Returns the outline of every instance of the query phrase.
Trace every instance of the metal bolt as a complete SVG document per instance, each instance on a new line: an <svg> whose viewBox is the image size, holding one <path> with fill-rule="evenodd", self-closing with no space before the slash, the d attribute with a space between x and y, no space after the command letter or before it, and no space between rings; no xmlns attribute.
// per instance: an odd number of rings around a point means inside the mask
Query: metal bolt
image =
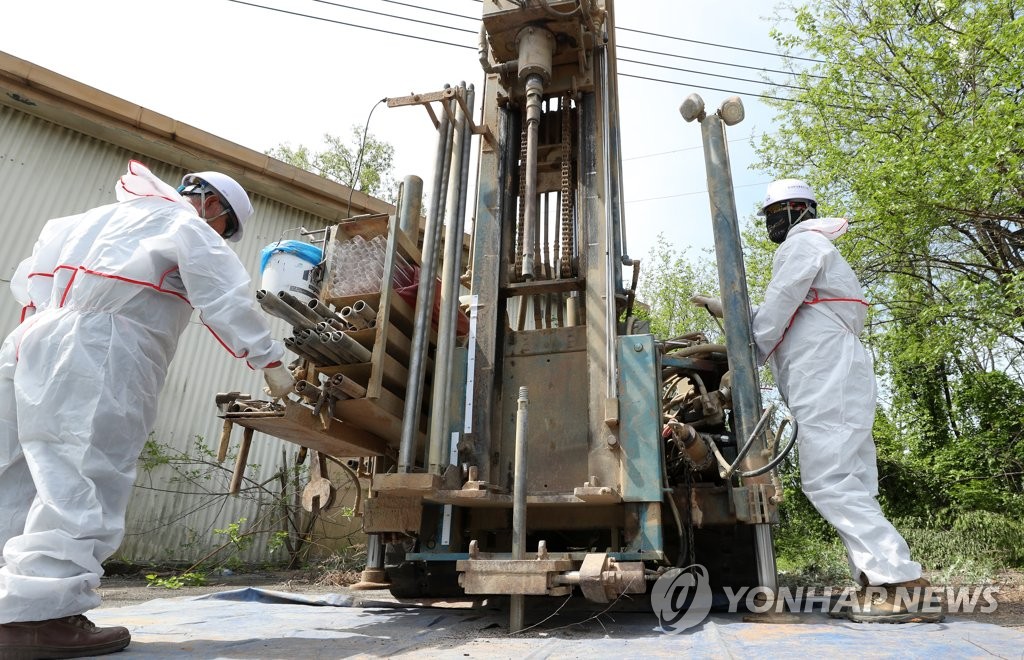
<svg viewBox="0 0 1024 660"><path fill-rule="evenodd" d="M609 434L606 439L608 445L612 447L617 446L618 440L616 436L612 434Z"/></svg>
<svg viewBox="0 0 1024 660"><path fill-rule="evenodd" d="M638 343L634 345L634 351L640 353L638 352L643 352L644 348L643 344L639 343Z"/></svg>

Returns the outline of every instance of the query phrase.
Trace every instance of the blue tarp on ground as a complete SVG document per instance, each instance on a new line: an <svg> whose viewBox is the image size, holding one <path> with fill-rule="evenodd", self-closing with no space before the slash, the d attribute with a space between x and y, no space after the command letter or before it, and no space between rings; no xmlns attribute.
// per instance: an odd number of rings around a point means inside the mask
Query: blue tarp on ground
<svg viewBox="0 0 1024 660"><path fill-rule="evenodd" d="M158 599L134 606L94 610L88 616L99 625L125 625L132 631L133 642L117 660L154 660L166 658L295 659L424 656L437 658L616 658L646 656L712 658L875 657L923 658L1024 657L1024 631L950 617L942 624L856 624L818 614L801 615L795 624L747 623L741 615L714 615L694 629L673 636L659 632L654 614L606 612L600 616L578 612L557 615L520 635L507 635L508 611L492 608L459 609L415 607L341 594L307 596L249 588L190 598ZM527 612L527 624L538 618Z"/></svg>

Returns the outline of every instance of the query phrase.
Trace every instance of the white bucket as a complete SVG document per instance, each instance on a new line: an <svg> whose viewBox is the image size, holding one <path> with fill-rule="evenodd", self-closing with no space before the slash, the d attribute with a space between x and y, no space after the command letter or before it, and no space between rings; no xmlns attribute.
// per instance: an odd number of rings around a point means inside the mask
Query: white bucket
<svg viewBox="0 0 1024 660"><path fill-rule="evenodd" d="M262 274L261 288L275 294L281 291L286 291L294 295L304 303L319 297L319 289L310 282L312 271L315 265L298 255L282 251L272 253L267 261Z"/></svg>

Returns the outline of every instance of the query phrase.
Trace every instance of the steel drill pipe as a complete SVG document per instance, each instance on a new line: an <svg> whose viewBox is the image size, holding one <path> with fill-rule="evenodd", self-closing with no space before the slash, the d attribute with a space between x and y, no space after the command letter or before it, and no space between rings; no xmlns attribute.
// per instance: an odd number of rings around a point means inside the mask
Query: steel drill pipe
<svg viewBox="0 0 1024 660"><path fill-rule="evenodd" d="M308 350L321 357L322 364L336 365L342 361L340 357L327 349L320 340L320 335L312 330L304 330L296 334L295 340L299 345L304 347Z"/></svg>
<svg viewBox="0 0 1024 660"><path fill-rule="evenodd" d="M300 329L306 329L314 327L315 324L303 315L280 299L277 295L272 292L265 290L259 290L256 294L256 300L266 312L285 321L294 327Z"/></svg>
<svg viewBox="0 0 1024 660"><path fill-rule="evenodd" d="M322 347L323 351L336 359L336 364L346 364L356 362L354 356L341 345L333 340L335 334L341 333L319 333L313 341L317 342L318 346Z"/></svg>
<svg viewBox="0 0 1024 660"><path fill-rule="evenodd" d="M467 147L470 140L469 117L460 105L456 113L452 147L451 182L447 191L445 231L441 269L437 338L437 345L434 358L433 385L431 396L427 454L427 466L431 472L441 473L450 462L450 435L449 430L451 382L450 374L455 348L461 259L465 222L463 198L463 187L467 185L468 164ZM474 92L470 89L466 91L467 108L471 113Z"/></svg>
<svg viewBox="0 0 1024 660"><path fill-rule="evenodd" d="M302 301L292 294L287 291L282 290L277 293L278 297L286 304L294 309L306 319L315 324L323 319L312 310Z"/></svg>
<svg viewBox="0 0 1024 660"><path fill-rule="evenodd" d="M322 394L321 389L311 382L303 380L298 380L294 386L294 391L305 399L310 400L318 400Z"/></svg>
<svg viewBox="0 0 1024 660"><path fill-rule="evenodd" d="M399 187L399 199L397 204L399 219L399 226L413 241L418 239L422 200L423 181L420 177L413 175L407 175Z"/></svg>
<svg viewBox="0 0 1024 660"><path fill-rule="evenodd" d="M341 311L341 316L343 320L357 330L366 328L366 323L364 319L355 313L352 307L346 306Z"/></svg>
<svg viewBox="0 0 1024 660"><path fill-rule="evenodd" d="M337 388L332 386L329 383L325 385L324 390L328 396L332 397L335 399L346 400L352 398L345 392Z"/></svg>
<svg viewBox="0 0 1024 660"><path fill-rule="evenodd" d="M353 328L343 321L326 320L319 323L314 327L317 333L340 331L347 331L353 329Z"/></svg>
<svg viewBox="0 0 1024 660"><path fill-rule="evenodd" d="M366 396L366 389L357 383L342 374L335 374L329 381L332 386L344 392L353 398L362 398Z"/></svg>
<svg viewBox="0 0 1024 660"><path fill-rule="evenodd" d="M357 316L363 320L367 327L370 327L370 323L376 320L377 312L363 300L359 300L352 304L352 310Z"/></svg>
<svg viewBox="0 0 1024 660"><path fill-rule="evenodd" d="M372 357L371 351L363 346L346 333L336 331L331 334L331 341L335 344L339 344L344 347L345 351L353 356L356 362L369 362Z"/></svg>
<svg viewBox="0 0 1024 660"><path fill-rule="evenodd" d="M314 344L305 339L299 338L294 338L293 341L298 349L311 357L310 358L315 364L322 367L327 366L334 366L339 362L335 358L324 353Z"/></svg>
<svg viewBox="0 0 1024 660"><path fill-rule="evenodd" d="M406 394L403 410L403 423L397 459L397 472L408 473L415 469L415 446L422 408L424 387L426 375L424 368L429 346L429 334L435 289L434 284L448 182L451 164L453 127L448 111L441 115L438 130L438 139L431 207L426 220L422 253L422 266L417 294L409 360Z"/></svg>
<svg viewBox="0 0 1024 660"><path fill-rule="evenodd" d="M286 337L283 341L286 347L294 353L305 359L310 360L316 364L320 365L323 364L321 356L307 349L305 346L298 343L295 337Z"/></svg>
<svg viewBox="0 0 1024 660"><path fill-rule="evenodd" d="M326 322L335 321L341 324L342 320L338 315L338 314L327 305L316 299L311 299L306 306L324 321Z"/></svg>

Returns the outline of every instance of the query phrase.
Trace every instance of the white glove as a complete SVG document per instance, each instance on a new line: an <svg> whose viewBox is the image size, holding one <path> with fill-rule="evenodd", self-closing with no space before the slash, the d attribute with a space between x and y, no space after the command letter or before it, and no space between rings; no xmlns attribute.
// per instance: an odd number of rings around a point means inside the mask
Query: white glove
<svg viewBox="0 0 1024 660"><path fill-rule="evenodd" d="M270 367L263 369L264 376L267 386L264 390L267 394L276 398L283 398L294 391L295 381L290 370L280 363L276 366Z"/></svg>
<svg viewBox="0 0 1024 660"><path fill-rule="evenodd" d="M706 308L714 316L718 318L723 318L723 310L721 301L719 298L709 297L701 295L695 295L690 298L691 302L697 306Z"/></svg>

